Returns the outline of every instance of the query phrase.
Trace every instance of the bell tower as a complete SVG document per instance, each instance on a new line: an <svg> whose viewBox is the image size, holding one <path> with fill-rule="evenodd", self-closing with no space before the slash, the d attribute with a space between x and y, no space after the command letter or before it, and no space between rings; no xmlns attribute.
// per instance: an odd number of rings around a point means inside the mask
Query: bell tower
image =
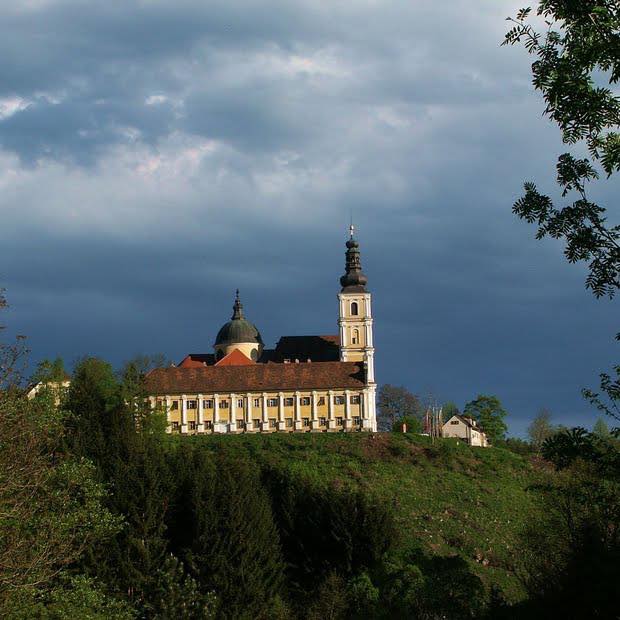
<svg viewBox="0 0 620 620"><path fill-rule="evenodd" d="M371 294L366 290L367 278L362 272L359 245L354 236L355 229L351 224L350 231L350 237L347 243L345 273L340 279L342 289L338 296L339 302L340 361L364 361L366 368L366 380L369 385L375 385L374 368L373 321L371 303Z"/></svg>

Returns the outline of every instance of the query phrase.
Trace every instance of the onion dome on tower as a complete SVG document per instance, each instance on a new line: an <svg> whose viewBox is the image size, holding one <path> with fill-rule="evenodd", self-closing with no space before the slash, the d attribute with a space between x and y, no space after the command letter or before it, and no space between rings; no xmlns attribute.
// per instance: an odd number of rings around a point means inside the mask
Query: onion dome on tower
<svg viewBox="0 0 620 620"><path fill-rule="evenodd" d="M243 313L243 306L240 301L239 290L237 290L231 320L222 326L217 335L214 347L216 355L216 359L220 359L237 349L253 361L257 361L263 349L263 343L261 335L256 326L245 319Z"/></svg>
<svg viewBox="0 0 620 620"><path fill-rule="evenodd" d="M362 293L366 292L365 286L368 280L362 271L359 244L354 237L354 226L350 225L350 238L346 244L347 249L346 254L345 274L339 279L342 287L342 292L351 293L361 292Z"/></svg>

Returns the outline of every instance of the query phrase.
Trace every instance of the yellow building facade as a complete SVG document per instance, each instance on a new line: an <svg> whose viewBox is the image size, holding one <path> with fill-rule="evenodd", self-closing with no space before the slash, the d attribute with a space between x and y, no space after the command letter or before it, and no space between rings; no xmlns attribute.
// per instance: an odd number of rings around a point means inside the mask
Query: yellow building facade
<svg viewBox="0 0 620 620"><path fill-rule="evenodd" d="M188 434L214 433L333 432L376 431L376 396L371 295L366 289L367 279L361 270L359 245L352 230L347 242L345 274L340 279L338 335L281 337L274 349L267 349L257 328L245 318L238 291L231 319L218 331L212 353L188 354L177 366L152 370L146 377L146 385L152 407L166 411L169 432Z"/></svg>

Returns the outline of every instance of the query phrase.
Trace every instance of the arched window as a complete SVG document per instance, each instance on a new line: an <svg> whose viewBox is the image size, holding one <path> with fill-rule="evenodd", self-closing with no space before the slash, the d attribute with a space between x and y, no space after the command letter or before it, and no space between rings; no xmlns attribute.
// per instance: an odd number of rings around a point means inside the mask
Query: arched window
<svg viewBox="0 0 620 620"><path fill-rule="evenodd" d="M354 329L352 333L352 338L351 343L355 345L359 344L359 331L358 329Z"/></svg>
<svg viewBox="0 0 620 620"><path fill-rule="evenodd" d="M351 305L351 315L353 316L357 316L359 312L358 307L358 303L356 302L352 302Z"/></svg>

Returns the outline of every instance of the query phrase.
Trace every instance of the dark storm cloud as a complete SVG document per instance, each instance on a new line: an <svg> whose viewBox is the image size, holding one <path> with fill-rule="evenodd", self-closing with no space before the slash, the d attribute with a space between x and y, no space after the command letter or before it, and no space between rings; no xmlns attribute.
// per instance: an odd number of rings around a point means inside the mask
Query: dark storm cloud
<svg viewBox="0 0 620 620"><path fill-rule="evenodd" d="M70 361L87 352L106 356L116 364L136 353L161 351L176 360L191 350L208 350L219 325L228 318L235 288L241 288L246 310L271 344L282 334L335 332L337 280L343 268L343 235L352 211L359 226L365 266L374 295L379 379L463 403L480 392L497 393L512 414L511 429L521 433L539 406L548 406L563 420L591 422L592 415L578 393L615 359L611 335L617 330L611 303L593 300L583 289L584 269L566 264L557 242L535 242L532 228L516 220L509 210L525 179L537 180L545 191L554 191L553 166L562 146L552 125L541 117L542 105L529 86L528 61L522 50L499 48L507 16L516 6L485 2L473 10L471 3L349 2L118 2L92 3L33 0L0 9L0 285L8 287L14 328L29 335L35 359L62 354ZM602 200L614 195L614 185L603 191Z"/></svg>

